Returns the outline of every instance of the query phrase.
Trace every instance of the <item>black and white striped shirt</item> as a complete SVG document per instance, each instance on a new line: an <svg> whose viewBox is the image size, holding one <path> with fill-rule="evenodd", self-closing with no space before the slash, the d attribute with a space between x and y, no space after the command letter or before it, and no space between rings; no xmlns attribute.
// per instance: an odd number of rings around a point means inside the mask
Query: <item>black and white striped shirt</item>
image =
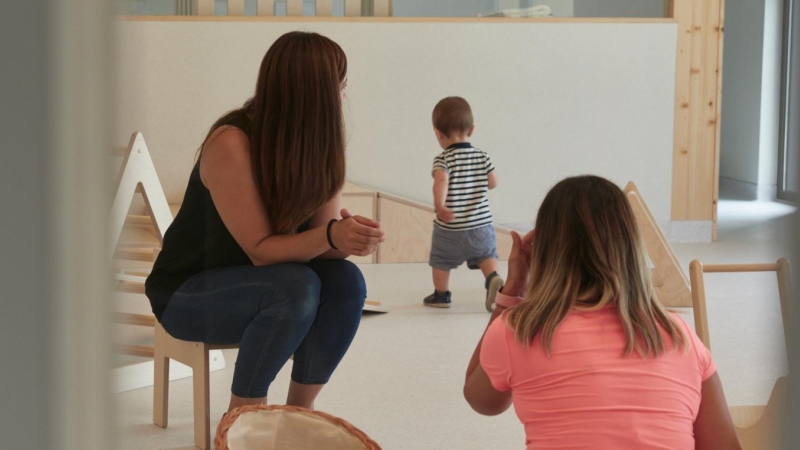
<svg viewBox="0 0 800 450"><path fill-rule="evenodd" d="M446 230L462 231L476 228L493 223L488 200L488 174L495 170L487 153L474 147L469 143L459 143L450 147L435 158L433 165L433 171L442 170L448 174L448 188L445 206L451 209L455 214L455 220L448 223L443 222L437 217L433 222L439 227Z"/></svg>

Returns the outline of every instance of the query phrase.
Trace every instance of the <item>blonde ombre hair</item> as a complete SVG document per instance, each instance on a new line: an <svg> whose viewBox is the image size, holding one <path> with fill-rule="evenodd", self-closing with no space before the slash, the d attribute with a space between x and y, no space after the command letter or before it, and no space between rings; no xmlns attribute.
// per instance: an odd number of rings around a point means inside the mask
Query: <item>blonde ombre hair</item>
<svg viewBox="0 0 800 450"><path fill-rule="evenodd" d="M539 210L531 255L529 279L524 301L508 313L507 321L519 342L529 345L537 335L548 356L556 329L572 308L589 311L612 307L617 311L626 337L625 356L636 350L642 357L659 356L668 350L667 336L671 338L673 349L686 347L685 337L678 325L656 298L647 259L638 227L629 203L621 190L608 180L595 176L579 176L565 179L550 189Z"/></svg>

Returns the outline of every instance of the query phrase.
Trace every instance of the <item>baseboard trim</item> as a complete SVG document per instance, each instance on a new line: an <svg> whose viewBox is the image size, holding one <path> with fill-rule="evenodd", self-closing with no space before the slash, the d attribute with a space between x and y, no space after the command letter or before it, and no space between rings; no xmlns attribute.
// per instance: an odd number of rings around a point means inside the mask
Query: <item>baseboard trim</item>
<svg viewBox="0 0 800 450"><path fill-rule="evenodd" d="M726 177L720 177L719 184L719 188L720 198L738 200L748 200L771 201L777 199L777 184L770 185L756 184Z"/></svg>

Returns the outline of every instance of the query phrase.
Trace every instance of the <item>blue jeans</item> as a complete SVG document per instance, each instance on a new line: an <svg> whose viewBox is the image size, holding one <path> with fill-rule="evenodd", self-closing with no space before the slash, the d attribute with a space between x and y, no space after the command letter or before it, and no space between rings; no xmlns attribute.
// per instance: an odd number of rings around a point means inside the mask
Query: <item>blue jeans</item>
<svg viewBox="0 0 800 450"><path fill-rule="evenodd" d="M240 266L205 271L188 279L171 298L162 316L161 323L168 333L178 339L220 345L240 344L232 385L232 394L245 398L259 398L267 396L269 386L290 356L295 354L291 380L303 384L325 384L347 351L359 325L366 294L365 280L357 266L346 260L311 261L304 264L288 263L262 267Z"/></svg>

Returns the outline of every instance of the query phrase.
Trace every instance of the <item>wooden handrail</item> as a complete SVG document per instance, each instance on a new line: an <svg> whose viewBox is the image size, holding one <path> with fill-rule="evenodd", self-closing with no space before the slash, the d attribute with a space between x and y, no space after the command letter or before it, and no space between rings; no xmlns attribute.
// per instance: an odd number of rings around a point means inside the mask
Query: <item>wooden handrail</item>
<svg viewBox="0 0 800 450"><path fill-rule="evenodd" d="M782 258L773 263L704 265L698 259L690 262L690 274L694 311L696 332L706 346L710 349L710 343L703 274L712 273L775 272L777 276L780 303L786 348L790 348L789 331L792 327L792 307L790 299L792 287L789 260Z"/></svg>
<svg viewBox="0 0 800 450"><path fill-rule="evenodd" d="M777 272L780 267L778 263L760 263L758 264L715 264L701 265L704 273L730 273L753 272Z"/></svg>

